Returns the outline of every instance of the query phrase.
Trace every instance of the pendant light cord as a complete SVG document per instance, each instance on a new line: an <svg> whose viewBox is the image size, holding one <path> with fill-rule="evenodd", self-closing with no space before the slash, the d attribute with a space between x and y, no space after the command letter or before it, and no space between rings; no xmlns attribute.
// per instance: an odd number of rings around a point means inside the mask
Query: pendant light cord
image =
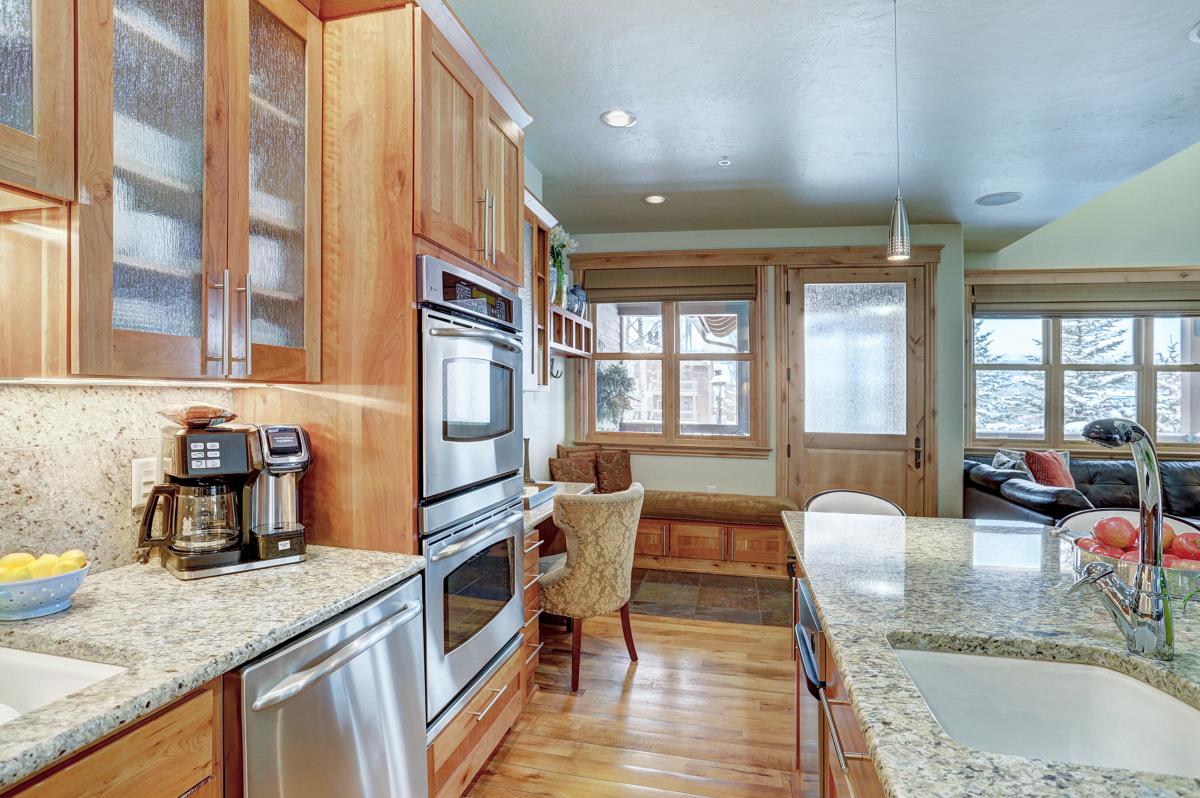
<svg viewBox="0 0 1200 798"><path fill-rule="evenodd" d="M897 197L900 196L901 175L900 156L900 124L899 91L898 50L898 0L893 0L894 44L894 64L895 120L896 162Z"/></svg>

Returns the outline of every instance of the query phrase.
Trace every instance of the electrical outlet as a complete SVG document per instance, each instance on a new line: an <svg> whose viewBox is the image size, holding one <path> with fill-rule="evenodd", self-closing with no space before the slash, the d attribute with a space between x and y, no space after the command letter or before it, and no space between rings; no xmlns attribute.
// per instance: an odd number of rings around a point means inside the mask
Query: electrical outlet
<svg viewBox="0 0 1200 798"><path fill-rule="evenodd" d="M707 492L710 493L717 493L717 486L715 485L708 485L707 488Z"/></svg>
<svg viewBox="0 0 1200 798"><path fill-rule="evenodd" d="M133 458L131 472L131 505L134 509L145 505L151 489L159 480L162 472L161 461L159 457Z"/></svg>

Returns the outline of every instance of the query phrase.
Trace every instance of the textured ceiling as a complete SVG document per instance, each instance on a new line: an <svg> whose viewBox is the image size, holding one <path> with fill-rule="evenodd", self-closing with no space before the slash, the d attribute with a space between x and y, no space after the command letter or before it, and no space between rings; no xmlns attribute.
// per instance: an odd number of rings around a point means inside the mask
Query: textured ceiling
<svg viewBox="0 0 1200 798"><path fill-rule="evenodd" d="M527 132L527 155L545 174L545 203L574 233L885 224L894 187L894 147L891 2L879 0L448 0L535 117ZM1200 18L1197 0L900 0L901 124L904 191L913 223L962 222L969 249L994 249L1055 218L1200 139L1200 46L1188 41L1188 31ZM607 129L597 115L610 106L628 108L639 116L633 129ZM996 191L1022 191L1024 200L1006 207L980 208L974 198ZM647 193L669 194L668 204L651 207L640 200ZM724 170L715 164L724 155L735 163Z"/></svg>

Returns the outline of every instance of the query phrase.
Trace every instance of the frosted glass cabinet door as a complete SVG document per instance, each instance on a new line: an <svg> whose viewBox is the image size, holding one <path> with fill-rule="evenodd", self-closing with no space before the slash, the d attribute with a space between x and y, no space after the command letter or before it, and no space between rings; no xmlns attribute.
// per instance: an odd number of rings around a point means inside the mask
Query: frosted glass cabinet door
<svg viewBox="0 0 1200 798"><path fill-rule="evenodd" d="M68 0L0 0L0 182L65 199L74 199L74 94L73 3Z"/></svg>
<svg viewBox="0 0 1200 798"><path fill-rule="evenodd" d="M248 214L244 274L236 290L240 305L234 345L235 376L257 379L314 379L317 351L309 362L305 350L316 346L319 324L319 277L317 273L319 241L319 163L309 157L319 152L320 87L320 24L295 2L243 0L236 14L247 13L248 55L246 118L244 127L236 120L237 131L247 134ZM235 212L230 227L239 227Z"/></svg>

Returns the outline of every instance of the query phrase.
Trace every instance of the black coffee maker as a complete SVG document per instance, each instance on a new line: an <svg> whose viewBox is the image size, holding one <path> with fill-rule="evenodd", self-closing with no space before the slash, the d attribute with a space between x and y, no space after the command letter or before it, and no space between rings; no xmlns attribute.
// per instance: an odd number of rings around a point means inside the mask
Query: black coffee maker
<svg viewBox="0 0 1200 798"><path fill-rule="evenodd" d="M282 563L256 562L247 548L251 518L251 490L264 465L258 428L250 425L223 424L198 428L170 428L164 431L163 450L165 481L152 487L142 518L139 544L145 562L151 550L158 549L163 566L183 580ZM154 516L161 507L161 534L154 535Z"/></svg>

